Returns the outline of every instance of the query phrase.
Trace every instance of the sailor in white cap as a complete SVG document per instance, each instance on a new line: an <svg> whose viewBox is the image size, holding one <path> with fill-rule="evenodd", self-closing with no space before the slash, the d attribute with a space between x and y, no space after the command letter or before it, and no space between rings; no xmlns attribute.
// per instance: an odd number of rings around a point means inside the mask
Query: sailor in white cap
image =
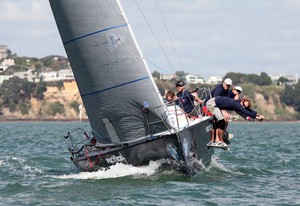
<svg viewBox="0 0 300 206"><path fill-rule="evenodd" d="M223 97L227 96L231 86L233 82L232 81L230 78L226 78L223 82L223 83L218 85L212 90L210 95L206 97L205 102L204 100L204 105L203 109L204 113L208 111L207 107L206 106L206 102L210 99L219 96L223 96ZM229 121L230 115L229 113L224 110L225 111L220 111L220 115L221 115L223 119L222 124L222 135L224 132L224 130L227 126L227 122ZM211 139L212 141L220 139L217 137L219 136L218 133L220 133L219 129L215 129L217 130L212 130L211 135ZM221 136L220 138L223 142L223 134L222 136L220 135ZM217 128L219 128L220 124L219 127L217 124ZM211 143L210 141L209 145Z"/></svg>
<svg viewBox="0 0 300 206"><path fill-rule="evenodd" d="M206 105L206 102L211 98L218 96L227 96L229 90L232 84L232 80L230 78L226 78L223 82L222 84L218 85L212 90L211 91L211 95L206 97L205 102L204 100L204 105Z"/></svg>
<svg viewBox="0 0 300 206"><path fill-rule="evenodd" d="M224 81L224 83L230 87L232 84L232 80L230 78L226 78Z"/></svg>
<svg viewBox="0 0 300 206"><path fill-rule="evenodd" d="M235 86L233 89L228 92L227 97L234 98L236 100L241 101L241 97L242 87L240 86Z"/></svg>

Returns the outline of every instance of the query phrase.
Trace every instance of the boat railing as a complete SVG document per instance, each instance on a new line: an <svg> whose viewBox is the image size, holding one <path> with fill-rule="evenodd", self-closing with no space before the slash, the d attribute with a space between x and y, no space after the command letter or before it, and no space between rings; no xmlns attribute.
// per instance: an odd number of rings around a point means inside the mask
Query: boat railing
<svg viewBox="0 0 300 206"><path fill-rule="evenodd" d="M66 143L70 153L72 153L72 155L80 155L82 151L85 147L94 145L96 143L94 135L92 134L89 135L84 129L80 128L77 128L73 130L68 132L64 135L65 140L67 140L67 143ZM92 136L94 137L91 137Z"/></svg>
<svg viewBox="0 0 300 206"><path fill-rule="evenodd" d="M203 117L207 116L207 112L203 112L203 108L202 104L200 104L194 103L194 111L197 115L196 116L192 116L189 114L185 113L181 105L179 100L179 104L177 99L167 102L166 102L161 106L151 108L147 108L147 109L151 109L155 111L157 115L161 114L158 112L163 108L165 112L161 116L159 121L150 122L146 112L145 114L148 126L149 129L151 134L153 134L153 126L157 124L164 124L167 128L168 130L172 130L176 129L178 131L193 124L196 121L202 121ZM195 93L197 94L200 99L204 101L207 96L210 96L210 89L208 88L200 88L202 89L197 89Z"/></svg>
<svg viewBox="0 0 300 206"><path fill-rule="evenodd" d="M164 103L164 104L157 107L151 107L153 108L146 107L144 112L147 124L149 130L151 135L156 134L159 129L163 127L170 132L179 131L197 122L199 122L207 115L203 111L203 106L200 104L194 104L194 109L197 113L197 117L190 117L189 114L185 113L180 104L176 104L176 100L172 100L174 101ZM90 134L80 127L69 132L65 134L65 139L69 139L67 145L71 154L77 156L81 155L84 148L88 149L96 145L96 139L94 134L92 131ZM197 90L197 94L200 99L203 100L210 94L210 89L206 88L202 88ZM148 117L148 112L145 110L153 110L161 118L154 121L150 121ZM161 112L162 108L164 111L161 116ZM82 134L77 134L80 132Z"/></svg>

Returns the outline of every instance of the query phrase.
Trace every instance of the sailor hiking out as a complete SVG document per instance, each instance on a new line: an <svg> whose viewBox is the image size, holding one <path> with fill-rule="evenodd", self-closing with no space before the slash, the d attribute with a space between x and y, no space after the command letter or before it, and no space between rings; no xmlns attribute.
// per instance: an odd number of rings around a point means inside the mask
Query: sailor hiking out
<svg viewBox="0 0 300 206"><path fill-rule="evenodd" d="M211 89L210 95L207 96L204 101L204 105L206 105L207 101L211 98L218 96L227 96L230 88L232 84L232 80L228 78L226 79L225 79L223 83L219 85L217 85L212 91Z"/></svg>
<svg viewBox="0 0 300 206"><path fill-rule="evenodd" d="M247 104L250 107L251 103L249 99L244 99L240 102L228 97L217 96L208 100L207 103L208 110L213 114L216 119L217 123L216 121L217 132L215 141L214 142L212 138L210 143L209 141L208 146L226 147L228 146L224 141L223 139L224 131L226 127L226 123L224 117L224 116L228 116L228 114L224 114L227 110L231 111L235 111L237 113L245 119L249 121L253 121L257 118L261 122L264 118L264 116L249 108L246 108Z"/></svg>

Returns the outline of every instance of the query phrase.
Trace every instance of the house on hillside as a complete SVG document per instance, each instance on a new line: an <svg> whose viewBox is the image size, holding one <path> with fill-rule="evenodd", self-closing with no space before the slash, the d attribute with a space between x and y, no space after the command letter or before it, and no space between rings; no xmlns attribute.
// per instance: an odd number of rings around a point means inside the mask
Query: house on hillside
<svg viewBox="0 0 300 206"><path fill-rule="evenodd" d="M160 76L160 80L170 80L176 78L176 75L172 74L162 74L161 72Z"/></svg>
<svg viewBox="0 0 300 206"><path fill-rule="evenodd" d="M211 78L210 76L206 82L208 84L218 84L222 82L222 77L216 76L211 76Z"/></svg>
<svg viewBox="0 0 300 206"><path fill-rule="evenodd" d="M7 58L8 54L8 50L7 45L0 45L0 59L4 59Z"/></svg>
<svg viewBox="0 0 300 206"><path fill-rule="evenodd" d="M269 75L273 83L277 85L282 83L278 81L280 80L279 79L282 77L286 78L287 80L288 81L284 84L290 85L297 84L299 80L299 79L297 74L294 75L290 75L280 74L278 75Z"/></svg>
<svg viewBox="0 0 300 206"><path fill-rule="evenodd" d="M41 80L47 82L59 81L70 80L74 80L74 75L71 69L63 69L65 70L60 70L56 72L56 71L47 72L43 72L39 75Z"/></svg>
<svg viewBox="0 0 300 206"><path fill-rule="evenodd" d="M204 82L204 78L200 75L186 75L185 78L186 78L186 82L189 84L203 84Z"/></svg>
<svg viewBox="0 0 300 206"><path fill-rule="evenodd" d="M9 66L11 66L15 65L14 60L15 59L4 59L0 64L0 72L2 72L6 70Z"/></svg>
<svg viewBox="0 0 300 206"><path fill-rule="evenodd" d="M66 69L57 71L45 72L39 73L32 69L30 69L26 71L16 72L12 75L15 76L16 76L22 79L26 79L30 82L41 82L39 81L50 82L61 81L74 80L74 76L72 70L70 69Z"/></svg>
<svg viewBox="0 0 300 206"><path fill-rule="evenodd" d="M32 69L28 69L27 71L16 72L12 75L15 76L16 76L20 78L21 79L27 79L27 81L32 82L39 82L40 80L40 78L38 72L37 72Z"/></svg>

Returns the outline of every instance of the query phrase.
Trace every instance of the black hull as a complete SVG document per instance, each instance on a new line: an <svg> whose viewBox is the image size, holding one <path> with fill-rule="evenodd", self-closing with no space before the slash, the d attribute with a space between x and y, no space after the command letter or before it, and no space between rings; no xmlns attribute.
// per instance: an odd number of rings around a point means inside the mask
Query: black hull
<svg viewBox="0 0 300 206"><path fill-rule="evenodd" d="M208 150L205 145L210 141L209 130L211 127L211 122L209 118L203 121L188 127L179 132L179 134L171 134L158 136L154 138L153 137L136 143L116 148L100 148L92 147L88 150L82 151L80 155L76 155L72 153L72 157L71 158L74 163L80 170L87 171L94 171L107 168L112 165L118 163L130 164L136 166L148 165L150 161L163 160L167 160L173 165L178 165L184 173L193 175L198 172L199 167L208 166L210 163L213 150ZM202 165L199 165L199 160L201 161Z"/></svg>

